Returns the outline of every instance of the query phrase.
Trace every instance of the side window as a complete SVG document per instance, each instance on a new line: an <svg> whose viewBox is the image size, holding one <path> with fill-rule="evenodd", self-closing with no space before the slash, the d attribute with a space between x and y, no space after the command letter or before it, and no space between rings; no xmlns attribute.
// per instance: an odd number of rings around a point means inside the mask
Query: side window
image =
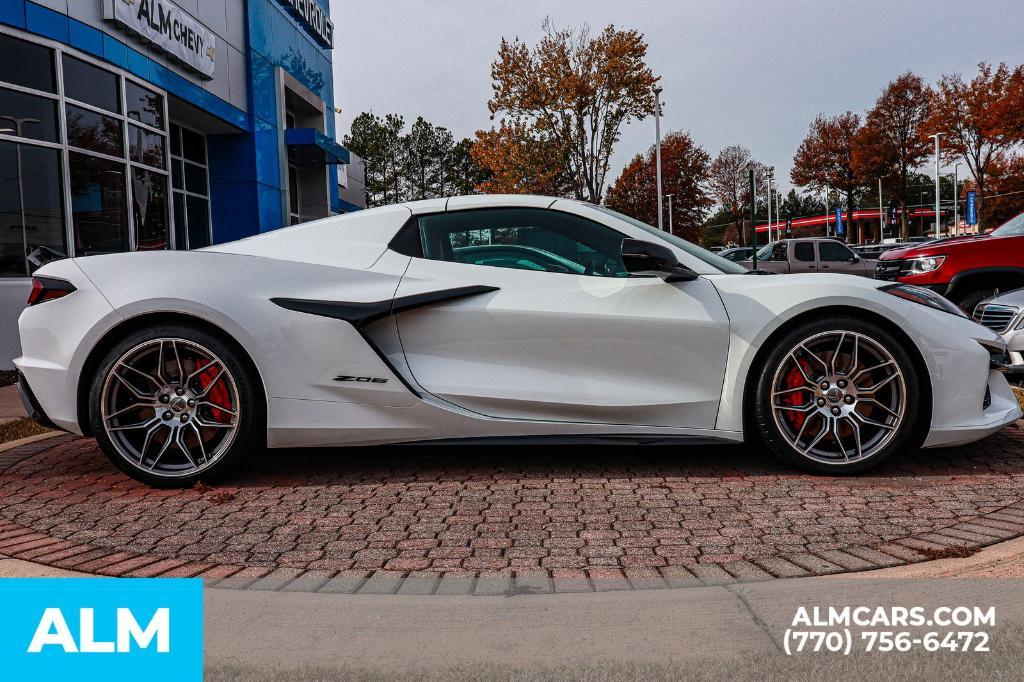
<svg viewBox="0 0 1024 682"><path fill-rule="evenodd" d="M849 248L839 242L831 241L823 241L819 243L819 252L821 261L836 262L843 262L848 261L854 258L854 254Z"/></svg>
<svg viewBox="0 0 1024 682"><path fill-rule="evenodd" d="M610 228L577 216L543 209L510 208L500 209L473 210L426 216L418 219L424 257L428 259L514 269L605 277L628 277L621 258L621 246L623 235Z"/></svg>
<svg viewBox="0 0 1024 682"><path fill-rule="evenodd" d="M788 247L787 242L783 241L776 244L773 249L770 260L784 262L788 260Z"/></svg>
<svg viewBox="0 0 1024 682"><path fill-rule="evenodd" d="M804 262L815 262L814 244L811 242L796 242L794 245L794 256L796 260Z"/></svg>

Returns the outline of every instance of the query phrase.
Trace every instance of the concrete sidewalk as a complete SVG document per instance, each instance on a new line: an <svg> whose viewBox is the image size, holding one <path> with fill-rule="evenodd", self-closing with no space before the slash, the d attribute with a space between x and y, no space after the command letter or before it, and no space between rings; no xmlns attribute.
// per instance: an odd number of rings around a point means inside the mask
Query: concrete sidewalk
<svg viewBox="0 0 1024 682"><path fill-rule="evenodd" d="M0 424L8 423L27 416L19 396L16 386L13 385L0 388Z"/></svg>
<svg viewBox="0 0 1024 682"><path fill-rule="evenodd" d="M877 606L996 606L999 625L1024 622L1024 594L1018 577L1024 576L1024 538L993 546L965 559L946 559L908 567L844 575L668 590L492 597L316 594L207 589L205 603L207 666L232 666L242 663L264 673L279 673L304 667L341 671L361 670L384 674L453 668L598 665L603 661L664 665L666 661L682 663L754 654L781 656L784 637L798 607L858 605ZM0 559L0 575L75 575L20 561Z"/></svg>

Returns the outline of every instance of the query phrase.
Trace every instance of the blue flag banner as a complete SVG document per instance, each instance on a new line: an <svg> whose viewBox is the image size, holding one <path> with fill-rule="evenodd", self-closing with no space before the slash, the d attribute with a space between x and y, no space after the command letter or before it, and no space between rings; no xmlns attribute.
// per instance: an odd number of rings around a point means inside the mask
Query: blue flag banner
<svg viewBox="0 0 1024 682"><path fill-rule="evenodd" d="M967 191L966 206L966 224L971 225L977 225L977 191Z"/></svg>
<svg viewBox="0 0 1024 682"><path fill-rule="evenodd" d="M836 230L836 236L843 236L845 233L841 208L835 208Z"/></svg>
<svg viewBox="0 0 1024 682"><path fill-rule="evenodd" d="M203 587L200 579L0 578L0 601L3 605L3 617L0 623L0 667L4 680L48 680L55 679L92 680L201 681L203 676Z"/></svg>

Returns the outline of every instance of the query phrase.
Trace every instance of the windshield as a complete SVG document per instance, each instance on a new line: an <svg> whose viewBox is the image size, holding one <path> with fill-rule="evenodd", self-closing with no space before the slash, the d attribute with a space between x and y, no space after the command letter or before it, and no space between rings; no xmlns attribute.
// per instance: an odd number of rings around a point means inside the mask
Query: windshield
<svg viewBox="0 0 1024 682"><path fill-rule="evenodd" d="M997 236L1001 237L1010 236L1019 236L1024 235L1024 212L1008 221L991 233L991 236Z"/></svg>
<svg viewBox="0 0 1024 682"><path fill-rule="evenodd" d="M658 229L643 222L603 206L593 206L597 209L607 214L620 219L662 240L667 242L693 256L723 273L732 274L744 274L749 271L740 265L711 252L690 242Z"/></svg>

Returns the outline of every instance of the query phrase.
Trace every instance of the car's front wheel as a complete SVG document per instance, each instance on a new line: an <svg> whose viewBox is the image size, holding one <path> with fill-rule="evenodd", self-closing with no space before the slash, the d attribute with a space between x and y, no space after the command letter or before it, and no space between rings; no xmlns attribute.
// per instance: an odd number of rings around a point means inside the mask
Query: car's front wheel
<svg viewBox="0 0 1024 682"><path fill-rule="evenodd" d="M254 382L238 354L218 337L198 328L174 325L137 331L118 342L106 353L93 380L89 394L90 421L94 435L106 455L122 471L141 482L164 487L182 487L219 476L236 465L260 443L258 429L262 428L262 407Z"/></svg>
<svg viewBox="0 0 1024 682"><path fill-rule="evenodd" d="M816 472L831 473L851 473L870 469L900 451L917 445L920 387L916 369L901 342L881 326L854 318L832 317L801 326L782 338L770 353L760 372L753 415L763 438L772 451L785 461Z"/></svg>

